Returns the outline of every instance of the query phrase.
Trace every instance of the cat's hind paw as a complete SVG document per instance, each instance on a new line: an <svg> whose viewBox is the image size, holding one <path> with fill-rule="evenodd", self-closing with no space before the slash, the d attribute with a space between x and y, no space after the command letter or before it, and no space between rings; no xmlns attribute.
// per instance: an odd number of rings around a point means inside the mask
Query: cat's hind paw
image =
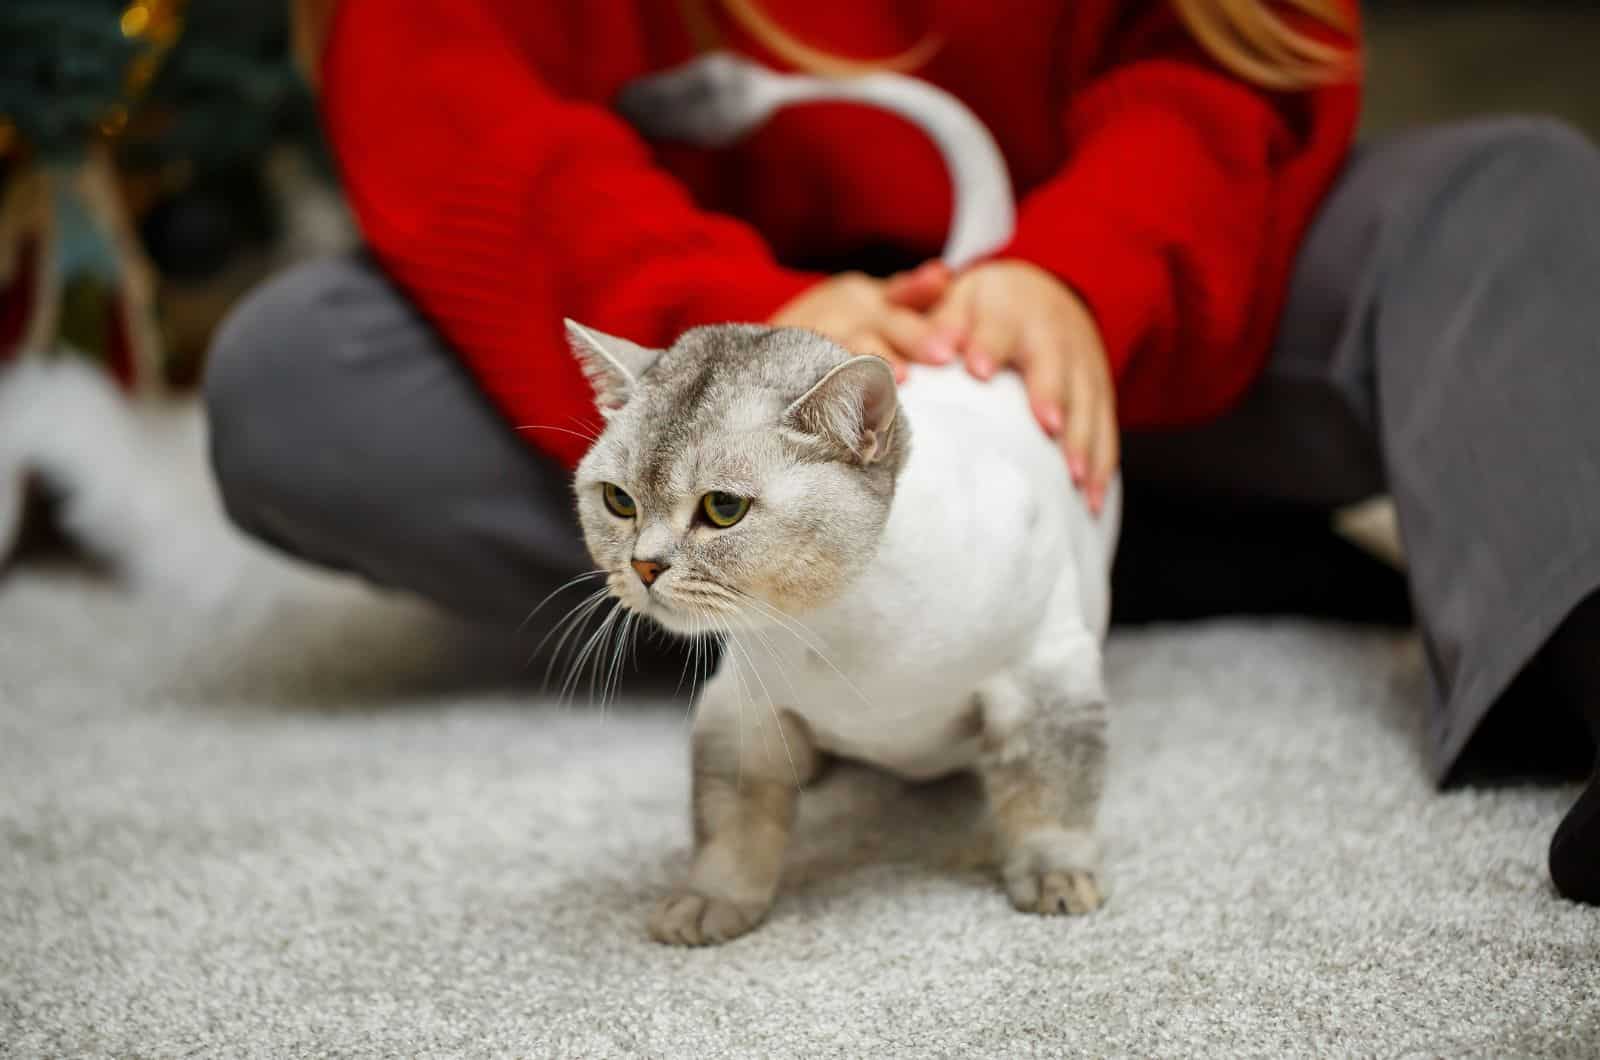
<svg viewBox="0 0 1600 1060"><path fill-rule="evenodd" d="M657 905L649 919L649 934L655 941L670 945L697 946L723 943L746 933L758 925L765 910L753 914L731 901L690 892L683 892L669 896Z"/></svg>

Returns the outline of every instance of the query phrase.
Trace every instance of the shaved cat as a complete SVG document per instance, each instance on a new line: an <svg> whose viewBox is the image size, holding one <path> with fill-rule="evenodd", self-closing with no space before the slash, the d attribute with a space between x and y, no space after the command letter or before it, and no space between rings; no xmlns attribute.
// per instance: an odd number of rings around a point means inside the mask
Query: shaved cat
<svg viewBox="0 0 1600 1060"><path fill-rule="evenodd" d="M569 337L607 422L574 479L579 513L589 550L621 605L678 634L726 633L731 643L696 706L693 736L693 864L687 881L654 910L648 929L661 942L694 945L730 940L760 924L775 900L799 794L828 754L849 757L917 781L969 769L980 776L1002 849L1004 886L1017 909L1044 914L1090 912L1102 903L1095 819L1107 747L1101 657L1118 514L1116 489L1098 519L1073 487L1058 448L1038 428L1016 375L979 383L962 368L915 368L901 388L881 359L854 355L808 330L722 324L690 330L664 352L568 323Z"/></svg>

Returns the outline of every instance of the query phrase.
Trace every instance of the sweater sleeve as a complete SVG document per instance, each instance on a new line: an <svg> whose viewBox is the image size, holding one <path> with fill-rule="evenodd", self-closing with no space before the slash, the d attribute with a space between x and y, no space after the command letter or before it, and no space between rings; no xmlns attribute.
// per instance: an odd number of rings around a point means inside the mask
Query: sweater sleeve
<svg viewBox="0 0 1600 1060"><path fill-rule="evenodd" d="M565 348L560 321L566 316L645 344L662 346L685 328L710 321L762 320L816 278L780 267L758 234L745 224L697 209L683 187L658 167L633 131L603 107L561 97L541 80L484 0L341 0L322 60L322 107L328 134L358 226L380 262L448 341L497 406L533 445L571 465L586 450L585 426L597 422L588 385Z"/></svg>
<svg viewBox="0 0 1600 1060"><path fill-rule="evenodd" d="M1098 74L1068 100L1063 118L1068 157L1061 171L1023 197L1014 241L999 253L1041 265L1078 293L1096 318L1117 384L1119 409L1125 427L1172 426L1204 420L1226 410L1254 379L1268 354L1297 246L1323 194L1339 169L1352 138L1360 97L1354 83L1281 94L1252 86L1224 72L1198 49L1166 3L1149 3L1115 36Z"/></svg>

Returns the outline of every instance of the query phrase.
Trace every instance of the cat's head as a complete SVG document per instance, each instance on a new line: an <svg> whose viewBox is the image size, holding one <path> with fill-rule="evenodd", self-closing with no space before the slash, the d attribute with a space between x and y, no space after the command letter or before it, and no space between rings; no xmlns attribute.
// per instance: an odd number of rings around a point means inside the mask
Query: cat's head
<svg viewBox="0 0 1600 1060"><path fill-rule="evenodd" d="M608 576L609 589L624 605L679 633L699 633L727 624L768 624L772 608L791 615L823 605L843 592L870 562L878 548L909 441L890 368L877 357L855 356L812 332L750 325L719 325L692 329L662 352L567 322L569 341L594 388L605 429L579 465L574 485L588 551Z"/></svg>

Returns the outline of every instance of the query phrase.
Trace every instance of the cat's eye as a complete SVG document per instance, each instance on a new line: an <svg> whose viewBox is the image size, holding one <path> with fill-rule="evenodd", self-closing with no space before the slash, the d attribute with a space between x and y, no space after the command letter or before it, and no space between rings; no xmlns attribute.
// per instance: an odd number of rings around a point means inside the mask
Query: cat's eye
<svg viewBox="0 0 1600 1060"><path fill-rule="evenodd" d="M612 483L604 483L602 489L603 499L608 509L615 515L622 518L634 518L637 513L637 505L634 499L624 490Z"/></svg>
<svg viewBox="0 0 1600 1060"><path fill-rule="evenodd" d="M712 491L702 497L701 508L707 520L715 527L726 528L735 525L747 514L751 503L748 498L720 491Z"/></svg>

